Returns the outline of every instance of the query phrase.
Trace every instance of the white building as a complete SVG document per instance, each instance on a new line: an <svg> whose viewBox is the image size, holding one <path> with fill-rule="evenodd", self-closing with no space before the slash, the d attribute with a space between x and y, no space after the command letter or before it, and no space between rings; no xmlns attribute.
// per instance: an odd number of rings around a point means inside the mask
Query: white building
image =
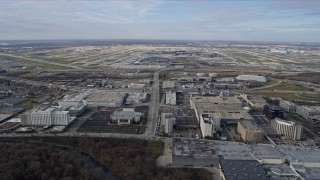
<svg viewBox="0 0 320 180"><path fill-rule="evenodd" d="M129 125L133 123L140 123L140 120L143 114L139 112L135 112L133 109L129 108L124 108L123 111L116 111L110 115L111 120L118 123L118 125Z"/></svg>
<svg viewBox="0 0 320 180"><path fill-rule="evenodd" d="M163 123L161 123L164 127L164 132L167 134L171 134L173 131L173 124L175 123L175 119L172 114L173 113L162 113L161 116L161 122Z"/></svg>
<svg viewBox="0 0 320 180"><path fill-rule="evenodd" d="M240 75L236 77L237 80L242 81L252 81L263 82L267 82L267 79L263 76L247 75Z"/></svg>
<svg viewBox="0 0 320 180"><path fill-rule="evenodd" d="M296 111L296 113L302 116L307 119L310 117L308 116L311 116L320 115L320 106L297 106Z"/></svg>
<svg viewBox="0 0 320 180"><path fill-rule="evenodd" d="M166 104L175 105L176 105L176 92L174 92L168 91L170 92L166 92L166 102L165 100Z"/></svg>
<svg viewBox="0 0 320 180"><path fill-rule="evenodd" d="M141 103L145 101L147 97L147 93L145 92L130 92L132 93L128 93L127 96L126 101L125 99L125 104L137 104Z"/></svg>
<svg viewBox="0 0 320 180"><path fill-rule="evenodd" d="M303 126L301 126L301 125L291 121L282 120L282 119L277 118L273 120L272 119L270 125L278 134L282 135L286 138L294 140L301 140L303 135Z"/></svg>
<svg viewBox="0 0 320 180"><path fill-rule="evenodd" d="M286 111L292 113L296 113L297 106L295 105L296 104L290 101L280 100L279 102L279 106Z"/></svg>
<svg viewBox="0 0 320 180"><path fill-rule="evenodd" d="M56 106L52 107L50 107L46 109L42 110L36 110L31 112L31 125L38 126L56 125L59 126L65 126L67 125L75 119L74 117L70 117L70 115L69 111L64 111L62 107Z"/></svg>
<svg viewBox="0 0 320 180"><path fill-rule="evenodd" d="M209 114L201 114L200 119L200 127L203 139L204 138L208 136L211 137L213 136L213 133L215 133L217 128L220 128L221 119L221 115L218 113L211 113Z"/></svg>

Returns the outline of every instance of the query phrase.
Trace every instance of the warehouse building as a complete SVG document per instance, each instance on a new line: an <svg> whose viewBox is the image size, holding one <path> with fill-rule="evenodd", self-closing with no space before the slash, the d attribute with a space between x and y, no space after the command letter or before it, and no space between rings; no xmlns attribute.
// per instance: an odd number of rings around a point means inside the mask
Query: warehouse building
<svg viewBox="0 0 320 180"><path fill-rule="evenodd" d="M240 134L244 142L254 142L259 143L263 142L263 132L259 127L254 121L246 120L242 121L239 121L237 126L237 130Z"/></svg>
<svg viewBox="0 0 320 180"><path fill-rule="evenodd" d="M283 120L284 119L275 118L277 119L271 120L270 126L279 134L283 136L287 139L297 140L301 140L303 135L303 126L295 122Z"/></svg>
<svg viewBox="0 0 320 180"><path fill-rule="evenodd" d="M296 113L304 117L304 118L308 119L310 115L311 116L320 115L320 106L297 106Z"/></svg>
<svg viewBox="0 0 320 180"><path fill-rule="evenodd" d="M237 80L242 81L250 81L263 82L267 82L267 81L266 77L262 76L248 75L240 75L236 77Z"/></svg>
<svg viewBox="0 0 320 180"><path fill-rule="evenodd" d="M70 108L69 111L71 116L79 116L81 115L88 110L88 105L86 104L80 103Z"/></svg>
<svg viewBox="0 0 320 180"><path fill-rule="evenodd" d="M220 175L221 179L224 180L268 180L264 170L256 160L232 160L220 159L219 163Z"/></svg>

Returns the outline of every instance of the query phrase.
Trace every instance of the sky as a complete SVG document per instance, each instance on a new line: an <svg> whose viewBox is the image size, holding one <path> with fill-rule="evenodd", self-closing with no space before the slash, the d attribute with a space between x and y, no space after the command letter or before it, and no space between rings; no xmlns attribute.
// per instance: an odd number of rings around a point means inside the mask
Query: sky
<svg viewBox="0 0 320 180"><path fill-rule="evenodd" d="M26 40L49 39L163 39L186 40L226 40L249 41L277 41L300 42L320 42L320 0L196 0L80 0L1 0L0 7L0 40Z"/></svg>

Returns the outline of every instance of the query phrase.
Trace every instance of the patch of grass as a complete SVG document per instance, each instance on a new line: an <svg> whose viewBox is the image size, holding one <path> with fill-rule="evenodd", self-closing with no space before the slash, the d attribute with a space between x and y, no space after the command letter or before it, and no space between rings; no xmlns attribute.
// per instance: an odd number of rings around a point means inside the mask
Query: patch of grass
<svg viewBox="0 0 320 180"><path fill-rule="evenodd" d="M159 156L163 154L164 147L164 143L163 143L160 141L148 141L148 143L147 147L146 147L148 151L154 153L152 154L157 154Z"/></svg>
<svg viewBox="0 0 320 180"><path fill-rule="evenodd" d="M140 129L139 134L144 134L147 127L145 126L147 125L142 125Z"/></svg>
<svg viewBox="0 0 320 180"><path fill-rule="evenodd" d="M95 67L100 65L96 63L97 64L90 64L87 66L91 67Z"/></svg>
<svg viewBox="0 0 320 180"><path fill-rule="evenodd" d="M273 85L279 82L277 81L278 80L268 79L265 85L268 86Z"/></svg>
<svg viewBox="0 0 320 180"><path fill-rule="evenodd" d="M303 93L298 95L299 97L304 99L307 100L319 101L320 103L320 93L316 94L309 94Z"/></svg>
<svg viewBox="0 0 320 180"><path fill-rule="evenodd" d="M267 88L265 89L274 90L287 90L302 91L306 91L310 90L310 89L300 85L294 84L281 84L273 87Z"/></svg>
<svg viewBox="0 0 320 180"><path fill-rule="evenodd" d="M295 94L291 93L285 93L269 92L258 92L257 94L262 96L269 97L279 97L285 99L297 99L297 95L296 97Z"/></svg>
<svg viewBox="0 0 320 180"><path fill-rule="evenodd" d="M28 100L23 103L22 104L22 105L29 106L34 106L39 104L39 103L31 99Z"/></svg>

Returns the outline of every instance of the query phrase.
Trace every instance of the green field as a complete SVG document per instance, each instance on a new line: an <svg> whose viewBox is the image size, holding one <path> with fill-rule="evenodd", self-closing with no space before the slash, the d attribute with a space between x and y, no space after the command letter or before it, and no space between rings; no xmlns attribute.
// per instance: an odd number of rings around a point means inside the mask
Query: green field
<svg viewBox="0 0 320 180"><path fill-rule="evenodd" d="M277 80L269 79L266 83L265 85L268 86L273 85L279 82Z"/></svg>
<svg viewBox="0 0 320 180"><path fill-rule="evenodd" d="M279 97L287 100L291 100L308 101L313 101L320 102L320 93L314 94L308 94L304 93L300 94L288 93L270 92L258 92L257 94L262 96L269 97Z"/></svg>
<svg viewBox="0 0 320 180"><path fill-rule="evenodd" d="M294 84L279 84L281 85L272 86L274 87L267 88L265 89L272 90L286 90L291 91L289 90L296 91L309 91L310 89L300 85Z"/></svg>

